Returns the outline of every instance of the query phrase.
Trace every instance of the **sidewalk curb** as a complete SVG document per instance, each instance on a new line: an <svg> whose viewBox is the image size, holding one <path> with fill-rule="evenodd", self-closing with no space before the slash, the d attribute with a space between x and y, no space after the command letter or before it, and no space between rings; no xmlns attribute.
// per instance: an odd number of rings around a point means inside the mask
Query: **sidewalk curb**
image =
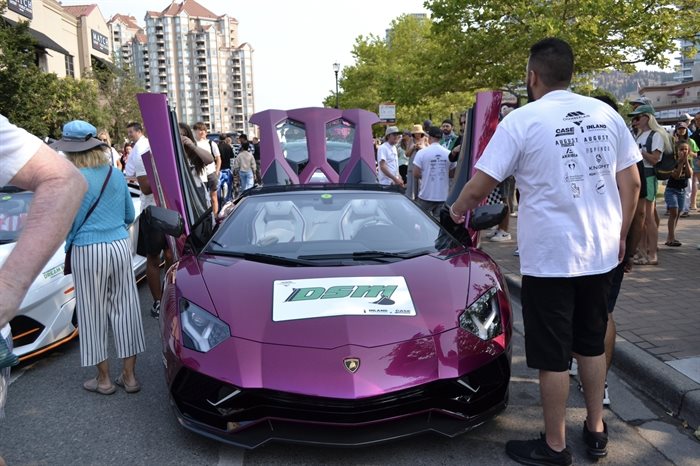
<svg viewBox="0 0 700 466"><path fill-rule="evenodd" d="M652 398L664 408L675 416L686 421L694 430L700 426L700 385L647 352L618 336L616 342L613 364L616 370L624 374L630 384ZM520 300L521 288L521 276L513 273L504 274L511 296Z"/></svg>

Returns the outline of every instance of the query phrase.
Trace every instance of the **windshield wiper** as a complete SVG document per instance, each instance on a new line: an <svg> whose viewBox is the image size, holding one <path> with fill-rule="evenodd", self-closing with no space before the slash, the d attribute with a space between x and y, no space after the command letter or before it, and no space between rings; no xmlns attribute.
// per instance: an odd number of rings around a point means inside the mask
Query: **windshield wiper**
<svg viewBox="0 0 700 466"><path fill-rule="evenodd" d="M312 261L304 260L301 258L292 258L281 256L259 253L242 252L219 250L208 250L209 253L216 255L241 258L247 260L277 265L311 266L316 266L317 264ZM211 242L221 246L221 244L215 241Z"/></svg>
<svg viewBox="0 0 700 466"><path fill-rule="evenodd" d="M305 255L299 256L299 259L312 260L340 260L344 259L359 260L374 260L384 262L388 259L408 259L432 253L433 251L421 249L416 251L397 252L375 251L362 251L350 253L321 254L313 255Z"/></svg>

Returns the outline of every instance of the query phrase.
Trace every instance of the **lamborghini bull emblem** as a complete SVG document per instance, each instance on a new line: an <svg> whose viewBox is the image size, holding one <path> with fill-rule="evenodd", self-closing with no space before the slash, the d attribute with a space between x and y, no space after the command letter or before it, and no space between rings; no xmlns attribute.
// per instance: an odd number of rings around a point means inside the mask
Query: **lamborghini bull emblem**
<svg viewBox="0 0 700 466"><path fill-rule="evenodd" d="M347 358L343 360L346 370L347 370L351 373L356 373L360 366L360 359L358 358Z"/></svg>

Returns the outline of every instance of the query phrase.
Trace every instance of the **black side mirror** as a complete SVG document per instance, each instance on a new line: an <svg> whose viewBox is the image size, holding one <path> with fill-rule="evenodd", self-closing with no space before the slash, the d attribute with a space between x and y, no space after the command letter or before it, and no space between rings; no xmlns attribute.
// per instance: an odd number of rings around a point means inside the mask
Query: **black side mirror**
<svg viewBox="0 0 700 466"><path fill-rule="evenodd" d="M184 231L184 221L178 212L161 207L155 206L148 206L142 214L153 228L175 238L180 237Z"/></svg>
<svg viewBox="0 0 700 466"><path fill-rule="evenodd" d="M499 224L507 214L509 208L504 204L493 204L491 205L484 205L475 209L469 220L469 228L476 230L483 230Z"/></svg>

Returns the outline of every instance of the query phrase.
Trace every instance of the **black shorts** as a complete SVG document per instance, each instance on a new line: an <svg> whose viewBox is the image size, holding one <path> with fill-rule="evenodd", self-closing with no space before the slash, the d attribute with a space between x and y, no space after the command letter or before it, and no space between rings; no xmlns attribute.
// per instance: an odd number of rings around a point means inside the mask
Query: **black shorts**
<svg viewBox="0 0 700 466"><path fill-rule="evenodd" d="M150 223L146 219L144 214L139 217L139 229L137 241L137 254L143 256L155 256L160 254L167 246L165 234L152 227Z"/></svg>
<svg viewBox="0 0 700 466"><path fill-rule="evenodd" d="M625 261L622 261L612 272L611 285L608 300L608 313L612 313L614 310L624 276Z"/></svg>
<svg viewBox="0 0 700 466"><path fill-rule="evenodd" d="M608 316L608 298L613 270L604 274L566 278L547 278L523 276L521 297L525 334L526 357L528 367L557 372L567 371L572 352L585 356L598 356L604 353L604 339Z"/></svg>
<svg viewBox="0 0 700 466"><path fill-rule="evenodd" d="M217 192L218 190L218 185L219 179L215 172L207 175L207 188L210 193Z"/></svg>

